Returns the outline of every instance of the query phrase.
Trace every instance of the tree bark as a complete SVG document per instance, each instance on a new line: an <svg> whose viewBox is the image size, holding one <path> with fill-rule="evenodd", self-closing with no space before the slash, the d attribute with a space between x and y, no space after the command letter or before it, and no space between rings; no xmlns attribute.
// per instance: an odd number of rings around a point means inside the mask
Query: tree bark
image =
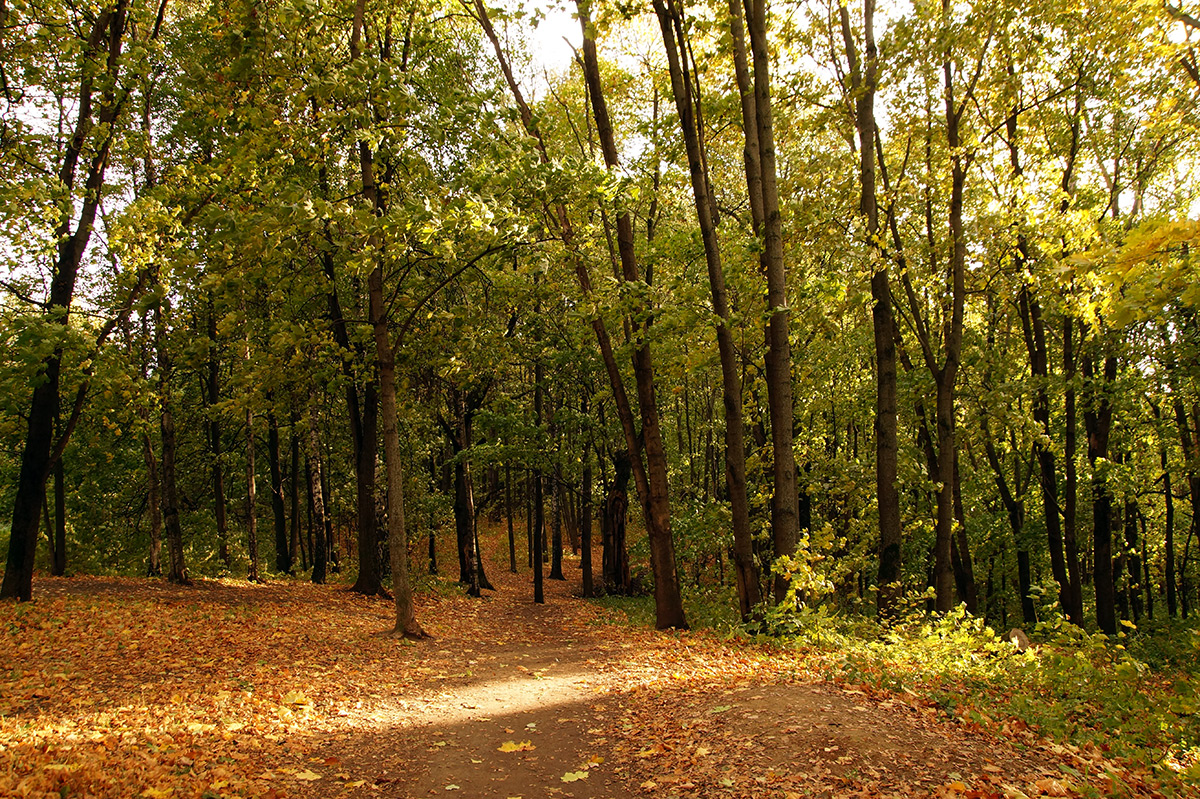
<svg viewBox="0 0 1200 799"><path fill-rule="evenodd" d="M677 0L653 0L667 54L672 90L686 149L694 205L703 243L713 308L717 318L716 333L721 370L726 452L726 486L729 497L734 543L733 549L740 615L746 621L761 600L758 571L754 559L747 489L740 360L736 352L730 327L731 317L713 208L710 179L702 144L696 110L700 102L698 86L694 93L688 57L689 49L680 8ZM691 448L690 430L687 444Z"/></svg>
<svg viewBox="0 0 1200 799"><path fill-rule="evenodd" d="M387 521L393 596L395 605L395 623L390 635L397 637L420 639L428 637L416 618L408 572L408 544L404 510L404 485L399 435L394 356L387 327L387 316L384 306L382 267L377 264L369 276L369 308L375 344L381 399L385 469L387 484ZM363 166L365 184L370 164L364 161Z"/></svg>
<svg viewBox="0 0 1200 799"><path fill-rule="evenodd" d="M584 462L581 483L581 504L579 528L581 543L582 592L584 598L594 597L596 593L594 582L592 542L592 519L594 511L592 505L592 487L593 477L590 451L585 449L583 456ZM585 399L580 412L586 417L588 409Z"/></svg>
<svg viewBox="0 0 1200 799"><path fill-rule="evenodd" d="M300 514L299 487L300 453L298 428L299 420L298 415L293 408L291 413L290 456L290 464L288 485L291 515L290 524L289 556L290 570L294 572L297 561L301 560L303 556L300 533Z"/></svg>
<svg viewBox="0 0 1200 799"><path fill-rule="evenodd" d="M763 240L759 263L767 282L767 350L765 366L771 431L774 485L771 510L771 524L775 558L792 555L798 542L796 465L793 447L793 401L787 296L776 167L765 0L744 0L753 64L754 104L763 225L758 232ZM786 579L781 575L776 577L774 588L775 602L781 602L787 590Z"/></svg>
<svg viewBox="0 0 1200 799"><path fill-rule="evenodd" d="M282 471L280 457L280 446L278 422L273 412L268 412L268 443L269 469L271 485L271 500L273 516L275 544L275 562L276 570L281 573L292 573L292 561L289 543Z"/></svg>
<svg viewBox="0 0 1200 799"><path fill-rule="evenodd" d="M148 432L143 435L143 451L148 477L148 494L147 501L150 520L150 547L147 568L147 577L157 577L162 575L161 553L162 541L162 519L159 472L157 459L155 455L151 436Z"/></svg>
<svg viewBox="0 0 1200 799"><path fill-rule="evenodd" d="M533 516L532 537L529 555L530 564L533 568L534 604L544 604L544 575L542 554L545 531L543 484L543 478L540 468L534 468L531 473L533 484ZM541 431L544 419L544 366L539 358L534 364L534 421L536 429Z"/></svg>
<svg viewBox="0 0 1200 799"><path fill-rule="evenodd" d="M656 627L660 629L687 629L679 586L670 521L668 472L655 391L653 360L649 341L651 316L639 325L638 337L633 354L633 365L642 426L641 437L646 459L647 492L641 496L651 552L651 563L655 581ZM597 132L606 167L611 171L618 167L617 151L601 82L594 33L591 29L588 0L576 0L583 33L583 51L584 71ZM624 209L617 216L617 242L623 279L629 283L643 283L636 261L631 215Z"/></svg>
<svg viewBox="0 0 1200 799"><path fill-rule="evenodd" d="M167 541L169 558L168 579L177 584L190 584L185 561L176 480L176 433L174 419L172 385L173 362L166 336L165 305L165 299L155 310L155 339L158 359L160 406L160 425L162 452L161 471L163 498L163 518Z"/></svg>
<svg viewBox="0 0 1200 799"><path fill-rule="evenodd" d="M66 521L65 472L63 458L59 457L56 461L53 471L54 475L54 489L55 511L53 535L54 544L52 554L52 576L64 576L66 572Z"/></svg>
<svg viewBox="0 0 1200 799"><path fill-rule="evenodd" d="M225 491L224 465L222 458L222 436L220 418L217 406L220 396L220 378L217 348L217 326L215 310L210 297L208 305L207 324L208 346L209 350L204 384L206 409L208 417L207 424L212 462L211 466L215 522L218 536L218 556L227 570L232 564L228 543L228 524Z"/></svg>
<svg viewBox="0 0 1200 799"><path fill-rule="evenodd" d="M326 580L327 562L326 508L321 486L322 482L322 463L317 425L315 405L310 405L308 413L308 460L309 496L313 511L313 536L312 555L313 567L311 579L314 584L323 584Z"/></svg>
<svg viewBox="0 0 1200 799"><path fill-rule="evenodd" d="M118 78L126 24L127 0L118 0L111 6L99 10L78 60L83 64L104 63L104 75L93 75L89 69L81 74L75 126L64 149L57 180L70 191L75 187L80 158L88 158L78 218L73 218L74 203L59 204L66 209L56 225L57 249L45 317L53 324L67 326L78 273L99 210L114 133L113 127L122 106L116 93L121 90ZM12 513L8 552L0 597L28 601L32 598L32 581L41 513L46 499L46 486L56 455L66 440L55 447L53 417L59 403L62 350L58 348L42 361L41 379L32 391ZM89 134L96 130L102 131L100 142L89 142ZM99 107L93 112L96 90L100 91Z"/></svg>
<svg viewBox="0 0 1200 799"><path fill-rule="evenodd" d="M1095 588L1097 623L1101 630L1110 635L1115 634L1117 629L1112 552L1112 495L1108 484L1106 463L1112 420L1112 407L1108 394L1109 388L1117 376L1117 359L1110 355L1104 358L1102 378L1096 374L1097 368L1092 356L1083 358L1083 374L1088 383L1088 403L1085 412L1085 425L1088 441L1088 457L1092 466L1093 546L1093 583Z"/></svg>
<svg viewBox="0 0 1200 799"><path fill-rule="evenodd" d="M879 519L878 612L880 619L892 618L902 593L901 549L902 543L899 496L897 488L899 443L898 432L896 326L886 253L883 246L877 199L876 148L877 127L874 108L878 71L878 56L874 33L875 0L864 0L864 50L861 67L850 25L848 7L843 5L840 10L843 36L850 65L851 89L855 97L855 121L859 139L860 211L867 223L867 244L875 256L870 283L871 289L876 391L874 428L876 448L876 496Z"/></svg>
<svg viewBox="0 0 1200 799"><path fill-rule="evenodd" d="M512 473L511 464L506 463L504 468L505 514L507 525L510 561L510 572L516 574L517 570L514 518L512 488Z"/></svg>

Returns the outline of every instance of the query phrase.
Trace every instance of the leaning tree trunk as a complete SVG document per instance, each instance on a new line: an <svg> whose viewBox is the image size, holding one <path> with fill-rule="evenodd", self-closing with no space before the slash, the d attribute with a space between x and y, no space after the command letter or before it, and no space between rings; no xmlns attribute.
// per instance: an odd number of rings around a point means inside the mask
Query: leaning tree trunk
<svg viewBox="0 0 1200 799"><path fill-rule="evenodd" d="M71 218L76 206L69 202L55 229L58 243L45 317L54 325L68 326L77 275L99 210L115 125L123 103L118 77L126 28L127 0L117 0L112 6L100 9L94 16L91 32L83 42L78 62L89 66L80 77L79 113L73 132L62 155L62 168L57 176L62 185L74 187L80 159L87 164L78 218ZM57 348L42 361L41 379L32 391L10 525L10 539L0 597L28 601L32 598L32 581L41 513L46 499L46 486L55 458L61 456L65 438L55 447L53 417L59 403L62 351ZM92 131L103 132L98 142L88 135ZM92 66L103 64L104 73L96 75Z"/></svg>
<svg viewBox="0 0 1200 799"><path fill-rule="evenodd" d="M667 462L655 392L654 369L649 337L651 320L649 316L640 324L639 343L633 350L633 365L642 425L641 432L646 461L647 492L642 498L655 585L656 628L687 628L679 585L671 527ZM596 45L590 20L588 0L576 0L583 33L583 52L584 72L597 133L606 166L610 172L618 168L617 150L601 81ZM643 284L636 260L631 214L626 209L617 215L617 245L623 278L626 283Z"/></svg>
<svg viewBox="0 0 1200 799"><path fill-rule="evenodd" d="M754 560L746 480L746 467L742 405L741 362L734 345L730 323L731 317L713 208L710 180L701 142L696 110L699 104L698 89L694 97L688 58L689 48L684 31L682 13L675 0L653 0L666 49L673 94L686 149L695 209L703 243L714 311L717 317L716 332L722 375L722 393L725 427L726 457L726 484L730 502L734 543L733 551L740 612L744 621L761 601L758 572Z"/></svg>

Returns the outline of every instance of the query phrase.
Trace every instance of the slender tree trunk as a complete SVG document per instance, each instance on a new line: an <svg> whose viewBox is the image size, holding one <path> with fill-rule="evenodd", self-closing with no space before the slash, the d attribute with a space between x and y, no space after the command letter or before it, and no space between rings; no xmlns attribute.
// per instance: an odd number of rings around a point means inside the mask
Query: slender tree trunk
<svg viewBox="0 0 1200 799"><path fill-rule="evenodd" d="M581 545L582 592L585 599L596 595L593 572L592 533L592 519L593 515L592 498L592 484L593 480L591 454L586 448L583 455L584 460L581 487L580 533ZM586 398L581 408L582 415L586 416L588 411Z"/></svg>
<svg viewBox="0 0 1200 799"><path fill-rule="evenodd" d="M647 532L650 541L651 563L655 581L656 626L660 629L687 627L680 593L671 528L667 464L655 392L654 370L649 337L651 317L640 324L639 340L633 351L633 365L642 425L641 434L646 460L647 493L642 496ZM584 36L583 45L584 72L599 140L606 166L611 171L618 168L617 151L600 78L598 57L589 12L590 0L576 0ZM643 283L636 261L631 215L625 210L617 215L617 241L623 279L628 283Z"/></svg>
<svg viewBox="0 0 1200 799"><path fill-rule="evenodd" d="M1076 375L1076 358L1074 346L1074 322L1068 315L1063 322L1063 372L1066 383L1064 398L1064 491L1063 524L1068 576L1071 586L1071 606L1067 610L1068 618L1083 618L1082 599L1082 571L1080 564L1076 530L1078 485L1076 460L1077 450L1077 410L1074 383Z"/></svg>
<svg viewBox="0 0 1200 799"><path fill-rule="evenodd" d="M269 412L267 417L268 421L268 443L269 469L271 485L271 500L273 516L275 544L275 567L279 573L290 573L292 569L287 523L282 472L280 457L280 447L278 423L273 412Z"/></svg>
<svg viewBox="0 0 1200 799"><path fill-rule="evenodd" d="M731 317L713 208L710 180L701 140L696 110L700 101L698 87L693 96L693 81L688 60L689 46L684 31L682 13L676 0L653 0L666 49L674 98L686 149L695 209L704 247L713 307L717 317L716 333L722 376L722 395L725 427L726 483L730 504L734 543L733 548L740 612L743 619L748 619L754 607L760 603L759 578L754 559L747 490L740 362L734 345L730 323ZM692 436L689 429L688 446L690 453Z"/></svg>
<svg viewBox="0 0 1200 799"><path fill-rule="evenodd" d="M162 519L159 471L150 433L143 434L143 452L148 474L148 495L147 500L150 519L150 546L147 570L147 577L157 577L162 575L161 555L162 539Z"/></svg>
<svg viewBox="0 0 1200 799"><path fill-rule="evenodd" d="M1039 470L1043 509L1052 572L1059 587L1060 605L1073 623L1081 627L1083 619L1070 615L1077 606L1073 599L1073 588L1067 571L1058 495L1056 458L1052 449L1039 437L1035 437L1033 447ZM1049 373L1045 326L1041 307L1027 284L1020 291L1018 302L1029 359L1030 371L1035 383L1034 401L1032 411L1035 420L1048 441L1052 433L1050 414L1048 386ZM1024 263L1024 252L1027 247L1022 239L1019 245Z"/></svg>
<svg viewBox="0 0 1200 799"><path fill-rule="evenodd" d="M1112 419L1112 407L1108 395L1109 388L1117 377L1117 358L1108 355L1104 360L1103 377L1098 377L1092 356L1083 359L1083 373L1088 382L1088 406L1084 413L1088 440L1088 456L1092 466L1093 544L1093 583L1095 587L1097 622L1101 630L1110 635L1115 634L1117 629L1112 552L1112 496L1106 473L1109 441Z"/></svg>
<svg viewBox="0 0 1200 799"><path fill-rule="evenodd" d="M83 42L79 62L89 65L88 72L81 74L76 123L60 160L59 183L69 188L75 187L79 162L86 158L84 189L77 219L71 216L76 207L68 202L55 230L58 242L46 312L51 324L66 327L80 265L89 241L100 204L113 137L112 129L122 106L117 94L121 90L118 78L126 25L127 0L119 0L95 13L91 31ZM12 512L8 552L0 597L30 601L40 518L46 499L46 485L54 463L65 446L70 422L55 445L53 418L59 403L62 350L56 349L42 361L41 380L33 387ZM98 141L89 140L89 133L96 128L105 131ZM103 74L93 74L90 66L104 63ZM102 97L93 97L98 89Z"/></svg>
<svg viewBox="0 0 1200 799"><path fill-rule="evenodd" d="M544 581L542 552L545 532L544 517L543 479L540 469L534 469L531 474L533 482L533 515L532 536L530 552L530 563L533 568L534 604L544 604ZM536 429L541 431L544 419L544 366L539 358L534 364L534 420Z"/></svg>
<svg viewBox="0 0 1200 799"><path fill-rule="evenodd" d="M553 516L551 546L551 570L549 578L556 580L566 580L562 567L562 556L563 552L562 531L563 521L561 464L556 462L554 474L552 478L554 487L552 492Z"/></svg>
<svg viewBox="0 0 1200 799"><path fill-rule="evenodd" d="M408 544L404 510L404 483L399 435L394 355L389 338L384 302L382 268L377 264L369 276L370 314L374 337L381 398L385 468L387 484L387 519L392 585L395 608L395 622L391 636L418 639L428 637L416 618L408 572ZM364 173L370 168L369 163L363 162Z"/></svg>
<svg viewBox="0 0 1200 799"><path fill-rule="evenodd" d="M1168 616L1174 619L1177 615L1177 598L1176 593L1177 581L1175 555L1175 514L1174 495L1165 436L1160 436L1160 465L1163 473L1162 477L1165 507L1164 534L1164 577ZM1176 402L1177 417L1182 408L1182 403ZM1156 406L1155 407L1156 416L1162 417Z"/></svg>
<svg viewBox="0 0 1200 799"><path fill-rule="evenodd" d="M312 546L312 557L313 567L311 579L314 584L322 584L326 581L327 559L326 508L322 488L322 463L318 433L315 407L311 405L308 414L308 457L309 496L313 511L313 520L312 531L314 538Z"/></svg>
<svg viewBox="0 0 1200 799"><path fill-rule="evenodd" d="M299 474L300 466L300 455L298 430L299 418L294 409L291 413L290 458L290 464L288 485L291 516L289 543L289 556L290 572L294 572L295 565L302 557L300 530Z"/></svg>
<svg viewBox="0 0 1200 799"><path fill-rule="evenodd" d="M184 557L182 532L180 524L178 496L175 476L176 456L176 433L174 420L172 383L173 361L166 338L165 304L161 304L155 311L155 336L158 360L160 405L160 424L162 451L161 464L161 478L163 494L163 513L169 556L168 580L180 584L190 584Z"/></svg>
<svg viewBox="0 0 1200 799"><path fill-rule="evenodd" d="M512 473L511 464L506 463L504 469L505 512L508 536L510 561L510 572L516 574L517 570L514 519L512 488Z"/></svg>
<svg viewBox="0 0 1200 799"><path fill-rule="evenodd" d="M58 457L53 470L54 476L55 519L53 532L52 575L57 576L64 576L66 572L66 524L65 479L63 457Z"/></svg>
<svg viewBox="0 0 1200 799"><path fill-rule="evenodd" d="M883 619L891 617L902 594L901 575L901 555L902 535L897 477L898 473L897 364L895 318L886 257L882 244L878 204L875 155L877 130L874 107L878 69L878 56L874 33L875 0L864 0L864 21L863 56L861 66L850 25L848 6L843 5L840 10L842 31L850 66L851 88L855 95L855 119L859 142L860 174L860 212L866 219L868 244L876 259L871 275L872 317L875 352L876 397L874 426L876 449L876 495L879 518L878 615Z"/></svg>
<svg viewBox="0 0 1200 799"><path fill-rule="evenodd" d="M525 502L526 522L527 566L532 569L534 564L534 500L533 481L540 478L535 477L535 472L527 467L525 471L524 492Z"/></svg>
<svg viewBox="0 0 1200 799"><path fill-rule="evenodd" d="M753 67L755 125L758 145L759 188L761 192L762 228L756 231L764 239L760 255L760 267L766 276L768 315L767 330L766 379L771 430L774 487L771 510L771 525L775 557L792 556L798 541L796 465L793 447L793 407L789 323L776 166L765 0L744 0ZM787 589L786 579L777 575L774 586L775 601L782 601ZM756 188L748 182L748 190Z"/></svg>
<svg viewBox="0 0 1200 799"><path fill-rule="evenodd" d="M253 411L248 408L246 412L246 471L247 493L246 506L247 522L247 544L249 563L247 579L252 582L258 582L260 578L258 571L258 559L257 496L254 421Z"/></svg>
<svg viewBox="0 0 1200 799"><path fill-rule="evenodd" d="M222 458L222 436L220 418L217 407L220 397L220 380L216 315L211 296L208 303L207 324L208 346L209 350L205 378L205 397L211 462L214 514L218 539L218 557L228 570L232 565L228 542L228 524L225 491L224 465Z"/></svg>

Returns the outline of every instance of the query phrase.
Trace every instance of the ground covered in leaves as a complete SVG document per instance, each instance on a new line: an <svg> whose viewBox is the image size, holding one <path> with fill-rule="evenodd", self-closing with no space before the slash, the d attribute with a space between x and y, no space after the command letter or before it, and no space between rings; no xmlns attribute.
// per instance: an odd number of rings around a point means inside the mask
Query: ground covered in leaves
<svg viewBox="0 0 1200 799"><path fill-rule="evenodd" d="M578 583L547 582L547 605L533 606L528 577L493 571L488 575L500 590L479 601L448 587L419 596L419 617L433 639L413 644L383 635L392 623L390 602L299 582L200 581L188 588L155 581L105 578L38 579L33 603L0 606L0 629L8 667L0 673L0 796L43 797L427 797L694 797L1155 795L1159 789L1097 749L1053 745L1020 723L967 721L918 694L823 681L802 652L724 641L706 633L661 633L628 624L622 615L574 598Z"/></svg>

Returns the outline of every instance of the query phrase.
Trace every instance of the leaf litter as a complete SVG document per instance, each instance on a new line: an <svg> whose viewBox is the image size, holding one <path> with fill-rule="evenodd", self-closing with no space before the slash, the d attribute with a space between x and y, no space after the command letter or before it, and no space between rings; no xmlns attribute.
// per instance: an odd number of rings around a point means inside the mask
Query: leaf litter
<svg viewBox="0 0 1200 799"><path fill-rule="evenodd" d="M418 614L435 640L416 645L379 635L391 625L390 603L300 582L201 581L191 589L131 578L39 579L35 604L0 606L0 624L16 666L0 676L0 795L176 798L411 796L453 791L481 798L523 796L624 797L662 794L676 797L928 796L976 799L1005 796L1069 796L1088 793L1156 796L1153 782L1105 758L1100 750L1054 745L1017 722L987 728L952 717L922 697L822 682L808 672L801 654L727 643L702 633L663 633L628 626L609 612L571 597L572 586L548 581L548 606L531 606L526 579L492 569L500 593L483 600L429 594L419 597ZM521 728L529 740L504 737Z"/></svg>

